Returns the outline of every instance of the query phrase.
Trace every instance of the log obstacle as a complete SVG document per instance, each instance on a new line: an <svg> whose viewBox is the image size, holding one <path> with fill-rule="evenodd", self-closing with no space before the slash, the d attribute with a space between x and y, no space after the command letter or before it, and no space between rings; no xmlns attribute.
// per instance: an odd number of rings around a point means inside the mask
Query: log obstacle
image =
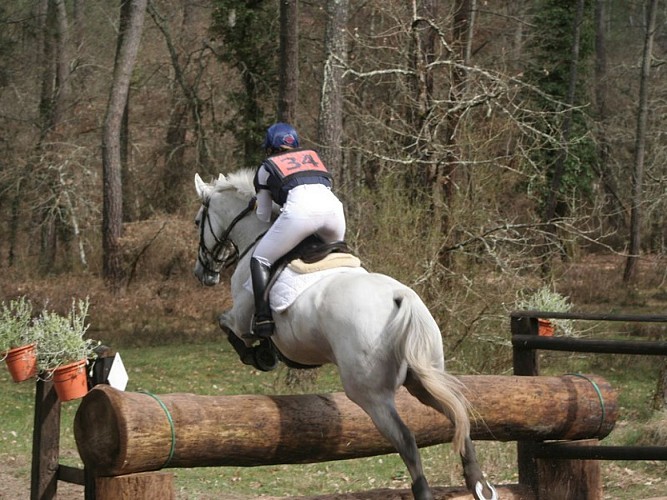
<svg viewBox="0 0 667 500"><path fill-rule="evenodd" d="M96 476L117 476L166 468L214 466L249 466L322 462L387 454L395 451L377 431L368 416L342 393L283 396L246 395L232 396L203 396L184 393L161 395L117 391L109 386L98 385L84 397L75 416L74 433L78 450L84 465ZM607 381L595 375L565 375L560 377L492 376L460 376L464 391L471 404L471 435L474 440L514 441L519 440L574 440L605 437L612 431L617 415L617 394ZM398 411L412 430L420 447L452 441L454 428L447 418L420 403L402 389L396 397Z"/></svg>

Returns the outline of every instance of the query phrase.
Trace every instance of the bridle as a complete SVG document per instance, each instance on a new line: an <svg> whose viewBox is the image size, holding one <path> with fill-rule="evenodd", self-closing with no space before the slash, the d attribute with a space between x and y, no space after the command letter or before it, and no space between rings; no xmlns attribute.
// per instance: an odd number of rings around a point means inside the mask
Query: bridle
<svg viewBox="0 0 667 500"><path fill-rule="evenodd" d="M203 204L202 218L199 222L200 234L200 238L198 256L198 261L207 273L214 274L219 274L221 268L226 268L232 265L241 259L255 244L262 237L264 233L260 234L251 245L246 248L243 252L239 252L238 246L230 237L231 232L239 221L254 210L254 200L235 217L224 231L222 235L218 237L214 232L209 214L209 209L210 197ZM207 226L215 241L214 247L210 249L206 246L205 239L205 226ZM212 261L213 267L210 266Z"/></svg>

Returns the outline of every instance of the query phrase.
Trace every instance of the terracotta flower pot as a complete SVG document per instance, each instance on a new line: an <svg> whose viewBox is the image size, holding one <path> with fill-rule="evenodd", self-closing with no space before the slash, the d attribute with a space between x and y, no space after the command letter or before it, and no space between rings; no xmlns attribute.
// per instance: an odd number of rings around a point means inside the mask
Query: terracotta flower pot
<svg viewBox="0 0 667 500"><path fill-rule="evenodd" d="M8 369L14 381L18 383L33 378L37 372L37 367L36 344L33 343L28 345L8 350L5 360Z"/></svg>
<svg viewBox="0 0 667 500"><path fill-rule="evenodd" d="M53 372L52 378L55 390L61 402L69 401L75 399L80 398L86 395L88 391L87 376L86 369L87 361L86 359L58 367Z"/></svg>
<svg viewBox="0 0 667 500"><path fill-rule="evenodd" d="M554 327L552 322L548 320L544 319L538 319L538 335L543 336L553 336L554 332Z"/></svg>

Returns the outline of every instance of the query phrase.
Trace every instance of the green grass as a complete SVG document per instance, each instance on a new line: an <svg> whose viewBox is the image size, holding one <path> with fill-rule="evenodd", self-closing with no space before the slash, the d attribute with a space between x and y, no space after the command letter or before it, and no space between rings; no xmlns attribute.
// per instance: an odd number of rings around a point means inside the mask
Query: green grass
<svg viewBox="0 0 667 500"><path fill-rule="evenodd" d="M159 346L147 348L129 347L120 351L130 378L127 390L160 393L186 392L211 395L252 393L281 394L301 392L328 392L342 390L334 366L319 369L317 381L302 389L294 389L287 381L287 370L283 367L271 373L262 373L241 364L227 343L211 343ZM178 499L219 499L222 491L227 496L285 496L343 492L385 487L408 488L409 480L403 463L394 455L307 465L281 465L251 468L231 467L174 470ZM570 372L595 373L606 378L619 390L619 424L605 442L611 444L633 444L642 434L642 425L653 417L648 405L657 377L658 360L650 357L632 357L632 370L627 369L630 358L589 356L546 352L541 359L542 373L556 375ZM34 391L34 382L13 383L6 370L0 381L3 403L0 407L0 459L5 464L16 458L17 467L11 473L29 483ZM643 498L661 495L666 488L667 462L605 462L602 469L607 499ZM478 454L483 468L494 482L498 484L517 482L515 443L477 442ZM461 466L448 445L440 445L422 450L426 474L432 484L462 486ZM61 463L81 467L72 434L72 422L79 403L74 401L62 404Z"/></svg>

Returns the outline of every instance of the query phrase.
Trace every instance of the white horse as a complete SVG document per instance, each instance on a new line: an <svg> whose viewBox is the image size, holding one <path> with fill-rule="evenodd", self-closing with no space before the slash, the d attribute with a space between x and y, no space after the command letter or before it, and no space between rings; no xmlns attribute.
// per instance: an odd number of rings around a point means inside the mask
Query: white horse
<svg viewBox="0 0 667 500"><path fill-rule="evenodd" d="M424 475L419 452L414 436L398 414L395 405L395 393L402 384L423 403L445 414L455 425L453 448L461 456L466 485L477 500L497 499L497 493L481 472L471 438L467 404L459 380L446 373L440 329L424 303L413 290L388 276L372 273L342 271L328 275L309 287L284 312L274 313L275 333L271 340L286 358L304 365L337 364L345 394L368 414L379 431L397 450L411 475L413 496L417 499L433 499L432 494ZM225 176L221 174L215 183L207 184L196 174L195 179L196 190L203 203L195 220L201 233L195 275L203 285L217 285L222 267L239 259L231 280L233 307L220 317L221 326L236 335L235 342L249 332L254 305L252 292L245 286L250 276L249 260L254 246L269 227L253 214L249 201L254 194L252 170L244 170ZM242 340L250 348L251 341Z"/></svg>

